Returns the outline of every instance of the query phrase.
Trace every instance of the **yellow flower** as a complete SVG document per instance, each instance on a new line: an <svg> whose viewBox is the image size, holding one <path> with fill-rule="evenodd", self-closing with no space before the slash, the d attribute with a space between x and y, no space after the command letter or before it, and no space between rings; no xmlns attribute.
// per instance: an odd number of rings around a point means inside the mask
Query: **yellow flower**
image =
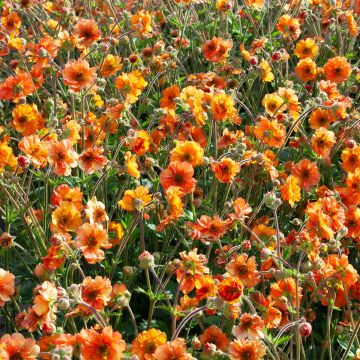
<svg viewBox="0 0 360 360"><path fill-rule="evenodd" d="M319 47L316 43L314 39L310 38L305 38L307 39L300 40L297 44L294 53L298 58L303 59L304 59L308 57L312 59L313 59L318 55L319 51Z"/></svg>
<svg viewBox="0 0 360 360"><path fill-rule="evenodd" d="M127 173L131 176L137 179L140 177L140 172L138 169L138 165L136 161L136 155L131 154L131 152L127 151L125 154L125 164Z"/></svg>
<svg viewBox="0 0 360 360"><path fill-rule="evenodd" d="M177 161L181 161L181 162L185 161L190 163L194 167L202 164L203 160L204 151L201 147L200 144L194 141L176 141L176 146L171 152L170 162Z"/></svg>
<svg viewBox="0 0 360 360"><path fill-rule="evenodd" d="M138 356L139 360L155 360L154 354L158 347L166 343L166 334L156 329L150 329L145 331L144 331L137 336L132 343L131 353Z"/></svg>
<svg viewBox="0 0 360 360"><path fill-rule="evenodd" d="M298 179L294 176L290 175L286 180L285 184L282 186L281 191L281 197L284 201L288 201L291 206L294 207L295 202L300 201L301 196L300 193L301 188L298 184Z"/></svg>
<svg viewBox="0 0 360 360"><path fill-rule="evenodd" d="M230 95L223 93L218 93L212 97L211 104L212 113L214 117L215 120L220 120L224 121L227 120L231 120L236 117L237 117L237 111L235 107L235 103L233 99Z"/></svg>
<svg viewBox="0 0 360 360"><path fill-rule="evenodd" d="M259 66L261 70L261 78L263 82L270 82L274 80L274 78L275 78L270 65L267 60L262 59L262 60L259 65Z"/></svg>
<svg viewBox="0 0 360 360"><path fill-rule="evenodd" d="M149 189L143 186L139 186L134 190L126 190L125 193L124 197L118 202L118 204L123 210L132 211L136 210L140 211L152 201L152 194L149 194Z"/></svg>
<svg viewBox="0 0 360 360"><path fill-rule="evenodd" d="M286 110L286 107L285 102L282 97L281 97L276 93L272 93L274 94L266 94L262 101L262 104L265 108L265 110L269 115L273 116L274 114L278 114Z"/></svg>

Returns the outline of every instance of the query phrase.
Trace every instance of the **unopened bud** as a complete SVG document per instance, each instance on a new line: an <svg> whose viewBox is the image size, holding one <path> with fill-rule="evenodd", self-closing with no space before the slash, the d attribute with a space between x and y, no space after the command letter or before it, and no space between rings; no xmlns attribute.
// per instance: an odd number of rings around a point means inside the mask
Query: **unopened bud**
<svg viewBox="0 0 360 360"><path fill-rule="evenodd" d="M140 265L141 268L148 270L152 269L155 265L155 261L154 256L147 251L144 251L144 252L140 254L138 258Z"/></svg>

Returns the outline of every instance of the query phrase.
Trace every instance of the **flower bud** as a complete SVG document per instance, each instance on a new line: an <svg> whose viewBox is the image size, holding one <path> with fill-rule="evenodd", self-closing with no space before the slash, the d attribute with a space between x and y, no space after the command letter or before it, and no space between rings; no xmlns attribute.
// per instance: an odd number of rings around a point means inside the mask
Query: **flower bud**
<svg viewBox="0 0 360 360"><path fill-rule="evenodd" d="M27 157L23 156L19 156L17 160L18 160L18 165L22 168L26 168L30 165L30 161Z"/></svg>
<svg viewBox="0 0 360 360"><path fill-rule="evenodd" d="M124 276L128 278L131 277L134 273L135 268L130 266L126 266L123 268L123 272Z"/></svg>
<svg viewBox="0 0 360 360"><path fill-rule="evenodd" d="M309 322L305 322L299 325L299 332L302 337L307 337L311 334L312 330L312 327L310 323Z"/></svg>
<svg viewBox="0 0 360 360"><path fill-rule="evenodd" d="M148 251L145 251L139 255L138 260L139 258L140 267L147 270L152 269L155 265L155 261L154 256L149 253Z"/></svg>
<svg viewBox="0 0 360 360"><path fill-rule="evenodd" d="M250 65L255 66L258 64L258 60L255 56L251 56L253 57L250 57L249 62Z"/></svg>
<svg viewBox="0 0 360 360"><path fill-rule="evenodd" d="M191 344L191 348L196 351L197 351L201 350L202 346L201 342L200 341L197 337L194 337L192 340Z"/></svg>
<svg viewBox="0 0 360 360"><path fill-rule="evenodd" d="M67 310L70 306L70 302L68 298L63 297L58 300L58 309L63 311Z"/></svg>
<svg viewBox="0 0 360 360"><path fill-rule="evenodd" d="M277 198L275 193L273 192L267 192L264 197L264 201L265 205L271 209L275 210L276 209L281 205L281 200Z"/></svg>
<svg viewBox="0 0 360 360"><path fill-rule="evenodd" d="M248 240L244 240L246 241L243 241L241 245L241 249L246 252L247 251L251 250L251 242Z"/></svg>

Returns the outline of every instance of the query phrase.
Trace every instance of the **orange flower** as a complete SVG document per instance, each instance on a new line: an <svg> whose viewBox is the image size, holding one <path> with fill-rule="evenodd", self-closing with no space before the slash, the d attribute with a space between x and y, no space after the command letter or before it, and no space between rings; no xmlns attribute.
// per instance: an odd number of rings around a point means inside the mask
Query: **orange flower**
<svg viewBox="0 0 360 360"><path fill-rule="evenodd" d="M315 62L309 57L308 57L304 59L301 59L298 63L295 68L295 72L299 79L305 82L311 81L315 79L317 72L317 67Z"/></svg>
<svg viewBox="0 0 360 360"><path fill-rule="evenodd" d="M11 33L13 32L17 33L20 28L22 23L20 17L16 11L10 11L12 12L6 14L6 10L4 9L5 14L3 15L6 15L2 17L1 23L3 27Z"/></svg>
<svg viewBox="0 0 360 360"><path fill-rule="evenodd" d="M341 167L347 172L353 172L353 173L357 171L357 169L360 169L360 146L355 147L351 149L350 148L346 148L342 151L341 158L342 162Z"/></svg>
<svg viewBox="0 0 360 360"><path fill-rule="evenodd" d="M269 146L272 147L280 148L283 144L285 140L286 133L286 129L284 125L280 123L276 120L271 121L265 118L261 118L259 122L255 125L254 133L257 139L262 141Z"/></svg>
<svg viewBox="0 0 360 360"><path fill-rule="evenodd" d="M343 254L339 255L335 254L332 254L325 257L324 260L325 266L321 269L325 278L327 279L331 278L339 281L348 287L356 283L358 279L358 275L356 269L349 263L347 255Z"/></svg>
<svg viewBox="0 0 360 360"><path fill-rule="evenodd" d="M143 130L140 130L136 132L136 134L135 138L131 140L131 148L133 152L139 156L145 155L148 151L150 147L151 139L151 138L147 131Z"/></svg>
<svg viewBox="0 0 360 360"><path fill-rule="evenodd" d="M215 296L216 286L215 281L213 277L209 275L203 275L195 278L196 298L199 301L208 297L210 297Z"/></svg>
<svg viewBox="0 0 360 360"><path fill-rule="evenodd" d="M326 109L317 109L313 111L312 110L309 120L309 122L311 129L317 129L321 127L326 128L328 128L330 124L336 121L336 117L334 115L330 110Z"/></svg>
<svg viewBox="0 0 360 360"><path fill-rule="evenodd" d="M240 197L235 199L233 205L237 218L243 220L252 212L252 209L248 203L242 198Z"/></svg>
<svg viewBox="0 0 360 360"><path fill-rule="evenodd" d="M293 89L289 88L284 88L282 87L278 89L277 94L282 98L284 103L285 103L286 109L289 113L289 114L294 116L296 119L300 110L300 102L298 101L298 97Z"/></svg>
<svg viewBox="0 0 360 360"><path fill-rule="evenodd" d="M156 359L154 355L155 352L158 348L166 343L166 334L156 329L151 328L151 329L144 331L137 336L132 343L131 349L131 353L138 356L139 360L154 360Z"/></svg>
<svg viewBox="0 0 360 360"><path fill-rule="evenodd" d="M13 149L9 146L7 142L1 142L0 140L0 173L3 171L6 166L9 166L14 162L15 167L17 164L17 160L14 155L13 153Z"/></svg>
<svg viewBox="0 0 360 360"><path fill-rule="evenodd" d="M170 186L166 191L165 197L168 202L170 206L170 208L168 211L169 215L170 213L171 218L175 218L180 217L183 212L184 204L183 204L181 199L184 194L183 193L180 189L180 188L174 186Z"/></svg>
<svg viewBox="0 0 360 360"><path fill-rule="evenodd" d="M137 179L140 177L140 173L136 159L136 155L131 154L131 152L127 151L124 156L125 160L125 165L127 173L131 176Z"/></svg>
<svg viewBox="0 0 360 360"><path fill-rule="evenodd" d="M230 302L234 302L238 300L242 296L243 292L243 286L241 281L240 281L235 277L230 276L226 278L222 281L218 287L218 293L221 298L226 301Z"/></svg>
<svg viewBox="0 0 360 360"><path fill-rule="evenodd" d="M186 352L186 343L184 339L182 338L177 338L171 342L167 342L163 345L157 348L154 354L154 359L159 360L167 360L171 359L182 360L190 360L194 359L190 354Z"/></svg>
<svg viewBox="0 0 360 360"><path fill-rule="evenodd" d="M296 45L296 49L295 47L294 53L298 58L303 59L307 58L308 57L312 59L314 59L319 53L319 47L316 43L314 39L310 38L305 38L307 39L300 40Z"/></svg>
<svg viewBox="0 0 360 360"><path fill-rule="evenodd" d="M348 208L348 209L346 213L346 219L345 226L347 227L348 231L346 235L347 238L352 237L358 237L360 233L360 208L353 205Z"/></svg>
<svg viewBox="0 0 360 360"><path fill-rule="evenodd" d="M79 124L76 120L71 120L66 122L63 127L64 132L66 132L67 136L67 137L71 142L73 145L77 143L80 138L80 130L81 128Z"/></svg>
<svg viewBox="0 0 360 360"><path fill-rule="evenodd" d="M245 0L246 5L259 9L263 8L265 3L265 0Z"/></svg>
<svg viewBox="0 0 360 360"><path fill-rule="evenodd" d="M50 165L54 166L54 173L59 176L67 176L71 175L71 168L77 167L77 154L72 146L71 141L67 139L64 139L60 141L53 141L49 142L48 146L49 150L48 159Z"/></svg>
<svg viewBox="0 0 360 360"><path fill-rule="evenodd" d="M13 359L30 360L34 360L38 359L38 355L40 351L39 347L36 343L34 339L30 338L24 338L20 333L15 333L11 335L7 334L0 338L0 353L1 359L8 360ZM1 350L5 351L2 354Z"/></svg>
<svg viewBox="0 0 360 360"><path fill-rule="evenodd" d="M164 170L160 175L160 182L165 191L171 186L175 186L179 187L181 191L185 194L192 193L195 189L196 181L193 177L194 173L194 169L190 163L186 162L175 161L170 163L167 169Z"/></svg>
<svg viewBox="0 0 360 360"><path fill-rule="evenodd" d="M264 106L265 110L269 115L273 116L277 114L281 113L286 110L286 107L285 102L282 97L277 94L278 93L275 93L271 94L266 94L262 101L262 105Z"/></svg>
<svg viewBox="0 0 360 360"><path fill-rule="evenodd" d="M115 331L110 327L106 327L101 330L101 332L93 329L85 329L81 330L78 340L81 345L80 349L81 357L85 359L102 360L117 360L122 358L122 354L126 349L126 344L119 332Z"/></svg>
<svg viewBox="0 0 360 360"><path fill-rule="evenodd" d="M71 237L68 233L60 234L55 234L51 238L52 244L48 249L46 256L42 257L43 264L47 270L53 271L60 268L64 263L69 253L69 248Z"/></svg>
<svg viewBox="0 0 360 360"><path fill-rule="evenodd" d="M312 135L311 142L312 148L319 157L322 158L329 156L332 147L335 143L336 141L334 132L326 130L325 128L320 128L318 129L317 129L313 136Z"/></svg>
<svg viewBox="0 0 360 360"><path fill-rule="evenodd" d="M112 221L109 224L109 230L108 228L109 234L109 243L113 244L112 245L112 246L116 246L120 244L122 239L124 235L124 229L121 223L117 223Z"/></svg>
<svg viewBox="0 0 360 360"><path fill-rule="evenodd" d="M142 186L138 186L135 190L126 190L124 195L122 199L118 202L118 204L123 210L132 211L136 211L134 210L140 211L144 209L152 200L152 194L149 194L149 189L146 187Z"/></svg>
<svg viewBox="0 0 360 360"><path fill-rule="evenodd" d="M352 68L350 63L349 63L345 57L342 57L338 56L328 60L326 64L324 66L324 71L326 79L337 84L339 84L347 80L352 72Z"/></svg>
<svg viewBox="0 0 360 360"><path fill-rule="evenodd" d="M99 224L103 224L109 220L108 216L105 209L105 204L102 202L97 200L96 196L94 196L87 202L85 210L86 218L89 220L90 224L99 223Z"/></svg>
<svg viewBox="0 0 360 360"><path fill-rule="evenodd" d="M76 60L70 60L65 66L62 72L63 80L65 84L72 90L76 92L89 88L96 80L96 68L90 68L89 63L85 60L80 59Z"/></svg>
<svg viewBox="0 0 360 360"><path fill-rule="evenodd" d="M82 200L83 196L81 191L79 187L74 188L70 188L69 185L65 184L60 184L56 189L55 188L51 197L51 204L57 206L59 206L62 201L72 202L79 211L82 209Z"/></svg>
<svg viewBox="0 0 360 360"><path fill-rule="evenodd" d="M204 92L200 89L195 88L197 87L192 86L188 86L181 90L180 98L187 104L188 104L193 115L195 119L196 125L200 126L204 125L206 121L206 114L203 108L203 104Z"/></svg>
<svg viewBox="0 0 360 360"><path fill-rule="evenodd" d="M75 240L75 246L80 249L86 261L90 264L94 264L101 261L105 258L104 251L100 248L109 249L112 245L108 241L108 236L106 231L100 224L94 223L95 224L84 223L76 232L77 236Z"/></svg>
<svg viewBox="0 0 360 360"><path fill-rule="evenodd" d="M354 11L352 10L345 12L345 19L347 23L349 30L349 32L350 36L355 37L359 34L359 28L357 23L354 17ZM359 7L360 5L360 4L358 5ZM359 15L359 12L358 13Z"/></svg>
<svg viewBox="0 0 360 360"><path fill-rule="evenodd" d="M264 82L270 82L274 80L275 78L274 73L273 75L272 69L268 61L262 59L259 65L259 67L261 74L261 80Z"/></svg>
<svg viewBox="0 0 360 360"><path fill-rule="evenodd" d="M222 133L222 136L218 138L217 145L218 145L218 149L223 149L235 144L238 140L238 139L242 137L243 135L242 131L238 131L234 132L231 131L227 128L225 128Z"/></svg>
<svg viewBox="0 0 360 360"><path fill-rule="evenodd" d="M15 292L15 276L11 273L1 268L0 269L0 307L3 307L5 304L5 302L9 301L14 294Z"/></svg>
<svg viewBox="0 0 360 360"><path fill-rule="evenodd" d="M234 180L235 176L240 172L240 164L236 162L230 158L226 157L223 157L219 162L215 162L211 164L211 168L214 173L216 178L222 183L229 183Z"/></svg>
<svg viewBox="0 0 360 360"><path fill-rule="evenodd" d="M58 232L62 233L72 231L76 231L78 227L82 224L81 214L79 210L74 203L66 201L62 201L60 205L52 214L52 219L50 224L50 228L52 232Z"/></svg>
<svg viewBox="0 0 360 360"><path fill-rule="evenodd" d="M179 253L181 261L180 266L176 271L176 275L177 281L180 285L180 290L185 294L187 294L193 290L195 286L195 280L205 274L207 274L211 271L204 265L207 263L207 259L205 255L201 254L197 254L197 248L194 249L188 252L189 253L183 252Z"/></svg>
<svg viewBox="0 0 360 360"><path fill-rule="evenodd" d="M236 119L237 115L237 111L235 107L235 103L233 99L230 95L223 93L219 93L212 96L211 102L211 106L212 114L215 120L219 121L221 120L222 121Z"/></svg>
<svg viewBox="0 0 360 360"><path fill-rule="evenodd" d="M19 149L22 150L36 168L41 168L46 166L47 164L48 149L46 143L40 140L39 136L35 135L31 135L22 138L18 145Z"/></svg>
<svg viewBox="0 0 360 360"><path fill-rule="evenodd" d="M288 176L284 184L282 185L281 190L281 197L284 201L288 201L292 208L293 207L294 207L295 202L296 202L300 201L301 197L300 192L301 188L298 184L298 180L295 176L291 175L289 176Z"/></svg>
<svg viewBox="0 0 360 360"><path fill-rule="evenodd" d="M180 89L177 85L173 85L169 87L162 91L163 96L160 100L160 107L166 109L175 109L176 107L176 102L173 100L180 96Z"/></svg>
<svg viewBox="0 0 360 360"><path fill-rule="evenodd" d="M232 4L231 0L217 0L216 3L216 9L223 12L226 12L231 9L232 5Z"/></svg>
<svg viewBox="0 0 360 360"><path fill-rule="evenodd" d="M254 294L254 299L260 309L262 316L262 318L267 329L268 328L276 328L279 326L282 319L282 314L280 310L275 307L274 306L274 302L271 297L264 298L266 297L261 293L259 292Z"/></svg>
<svg viewBox="0 0 360 360"><path fill-rule="evenodd" d="M121 59L119 56L115 56L111 54L108 54L101 65L100 70L99 69L101 76L102 76L106 78L115 75L122 67Z"/></svg>
<svg viewBox="0 0 360 360"><path fill-rule="evenodd" d="M170 161L172 162L177 161L190 163L193 167L195 167L202 164L203 160L204 151L201 147L200 144L194 141L176 141L176 146L170 153Z"/></svg>
<svg viewBox="0 0 360 360"><path fill-rule="evenodd" d="M254 314L244 313L239 320L239 324L233 328L232 333L238 340L247 338L250 340L255 340L262 339L266 336L262 330L264 326L264 322L258 315Z"/></svg>
<svg viewBox="0 0 360 360"><path fill-rule="evenodd" d="M78 39L80 40L80 44L86 47L88 47L91 45L100 38L101 34L101 33L95 20L93 19L80 19L74 27L73 35Z"/></svg>
<svg viewBox="0 0 360 360"><path fill-rule="evenodd" d="M251 340L244 339L240 340L236 340L230 344L229 349L229 356L231 360L261 360L266 354L266 347L261 341L257 340Z"/></svg>
<svg viewBox="0 0 360 360"><path fill-rule="evenodd" d="M319 88L322 92L326 93L329 99L337 99L340 97L340 93L339 93L337 88L337 84L329 81L321 80L319 83Z"/></svg>
<svg viewBox="0 0 360 360"><path fill-rule="evenodd" d="M42 317L44 319L49 319L54 318L53 312L58 295L58 291L55 285L49 281L44 281L42 284L37 286L35 290L34 306L32 308L38 317Z"/></svg>
<svg viewBox="0 0 360 360"><path fill-rule="evenodd" d="M192 230L190 236L194 239L199 239L203 241L219 241L224 234L226 233L229 228L229 222L221 219L216 215L212 218L206 215L202 215L195 223L189 222L187 224Z"/></svg>
<svg viewBox="0 0 360 360"><path fill-rule="evenodd" d="M151 25L152 17L149 11L141 10L140 11L131 17L132 30L136 31L140 34L144 34L152 32L152 27Z"/></svg>
<svg viewBox="0 0 360 360"><path fill-rule="evenodd" d="M81 285L81 296L83 301L97 310L102 310L107 304L111 298L112 288L110 280L108 278L104 278L100 276L96 276L95 279L89 278L91 277L86 277L83 281ZM85 311L88 311L87 307Z"/></svg>
<svg viewBox="0 0 360 360"><path fill-rule="evenodd" d="M273 236L276 234L276 230L271 227L268 226L263 224L258 224L260 225L255 225L252 230L253 233L259 238L263 241L266 242ZM252 234L251 239L253 241L257 241L256 237Z"/></svg>
<svg viewBox="0 0 360 360"><path fill-rule="evenodd" d="M292 175L297 178L299 186L305 190L309 191L311 187L317 185L319 182L321 177L318 168L316 164L311 162L307 159L303 159L298 163L292 167L291 174Z"/></svg>
<svg viewBox="0 0 360 360"><path fill-rule="evenodd" d="M207 60L215 63L218 62L223 62L226 58L233 45L232 41L214 37L212 40L208 40L203 44L201 49L204 56Z"/></svg>
<svg viewBox="0 0 360 360"><path fill-rule="evenodd" d="M297 303L296 298L297 296L298 298L299 304L300 304L302 297L302 289L299 285L296 291L295 279L289 277L288 278L282 279L271 285L270 294L274 299L278 299L283 296L287 298L295 309Z"/></svg>
<svg viewBox="0 0 360 360"><path fill-rule="evenodd" d="M91 148L88 148L78 156L78 164L80 169L86 174L92 174L104 168L104 166L108 163L108 159L103 155L104 149L103 147L95 147Z"/></svg>
<svg viewBox="0 0 360 360"><path fill-rule="evenodd" d="M125 102L132 104L136 102L141 94L148 84L145 80L140 70L135 70L129 73L123 73L115 79L115 87L123 92L125 96Z"/></svg>
<svg viewBox="0 0 360 360"><path fill-rule="evenodd" d="M10 76L6 79L4 83L0 84L0 100L11 100L17 102L22 98L26 97L34 92L35 88L33 81L30 75L26 72L19 72L14 76Z"/></svg>
<svg viewBox="0 0 360 360"><path fill-rule="evenodd" d="M230 261L226 267L226 269L232 276L236 277L243 283L245 287L253 287L260 282L260 277L259 273L256 269L257 266L256 261L254 256L248 258L248 254L240 254L234 259Z"/></svg>
<svg viewBox="0 0 360 360"><path fill-rule="evenodd" d="M289 15L285 15L281 16L277 24L276 25L277 30L286 38L290 37L295 40L298 39L301 33L300 23L299 23L298 19L294 18L293 18Z"/></svg>
<svg viewBox="0 0 360 360"><path fill-rule="evenodd" d="M204 347L208 344L212 344L216 345L216 347L222 351L227 351L229 344L229 340L228 338L220 328L215 325L212 325L206 329L205 330L199 337L200 342L201 342Z"/></svg>
<svg viewBox="0 0 360 360"><path fill-rule="evenodd" d="M37 130L41 129L45 124L44 119L38 111L36 105L20 104L15 107L12 113L13 119L11 124L14 129L19 132L26 136L34 134Z"/></svg>

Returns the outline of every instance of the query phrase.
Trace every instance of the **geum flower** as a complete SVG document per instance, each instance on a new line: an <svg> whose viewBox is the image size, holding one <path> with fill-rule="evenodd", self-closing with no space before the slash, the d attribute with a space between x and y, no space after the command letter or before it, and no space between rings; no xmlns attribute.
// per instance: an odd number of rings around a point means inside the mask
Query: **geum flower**
<svg viewBox="0 0 360 360"><path fill-rule="evenodd" d="M108 162L108 160L103 154L104 150L103 147L94 147L92 148L87 148L84 152L79 155L78 159L78 163L79 167L85 174L89 175L94 173L99 170L103 169Z"/></svg>
<svg viewBox="0 0 360 360"><path fill-rule="evenodd" d="M15 276L11 273L1 268L0 269L0 307L3 307L5 304L5 302L9 301L14 294L15 292Z"/></svg>
<svg viewBox="0 0 360 360"><path fill-rule="evenodd" d="M149 189L146 187L142 186L138 186L135 190L126 190L124 195L122 199L118 202L118 204L123 210L132 211L142 211L152 200L152 194L149 194Z"/></svg>
<svg viewBox="0 0 360 360"><path fill-rule="evenodd" d="M264 321L258 315L254 314L244 313L240 317L238 326L233 326L232 333L238 340L247 338L251 340L263 339L265 336L264 331L263 333Z"/></svg>
<svg viewBox="0 0 360 360"><path fill-rule="evenodd" d="M188 222L187 224L191 229L190 236L194 239L201 240L202 242L211 241L219 241L222 237L229 229L229 220L223 220L216 215L212 218L206 215L202 215L196 222Z"/></svg>
<svg viewBox="0 0 360 360"><path fill-rule="evenodd" d="M79 60L70 60L65 66L62 72L63 80L65 84L72 90L76 92L89 88L96 80L96 67L91 68L87 60L77 59Z"/></svg>
<svg viewBox="0 0 360 360"><path fill-rule="evenodd" d="M50 141L48 145L48 149L49 153L48 156L48 160L50 165L54 166L54 173L59 176L67 176L71 175L71 168L77 167L77 160L78 156L73 147L70 140L64 139L60 141Z"/></svg>
<svg viewBox="0 0 360 360"><path fill-rule="evenodd" d="M108 249L112 247L111 243L108 242L108 236L106 231L101 224L95 223L92 224L88 223L84 223L76 232L77 236L75 240L75 246L80 249L86 261L90 264L94 264L103 260L105 257L104 251L101 248Z"/></svg>
<svg viewBox="0 0 360 360"><path fill-rule="evenodd" d="M160 182L165 191L171 186L176 186L185 194L192 193L195 189L196 181L193 177L194 173L194 169L190 163L186 162L175 161L170 163L167 169L164 170L160 175Z"/></svg>
<svg viewBox="0 0 360 360"><path fill-rule="evenodd" d="M80 349L81 357L85 359L102 360L117 360L122 358L122 354L126 349L126 344L119 332L115 331L110 327L106 327L99 331L92 329L82 329L78 337L78 340L80 344Z"/></svg>

